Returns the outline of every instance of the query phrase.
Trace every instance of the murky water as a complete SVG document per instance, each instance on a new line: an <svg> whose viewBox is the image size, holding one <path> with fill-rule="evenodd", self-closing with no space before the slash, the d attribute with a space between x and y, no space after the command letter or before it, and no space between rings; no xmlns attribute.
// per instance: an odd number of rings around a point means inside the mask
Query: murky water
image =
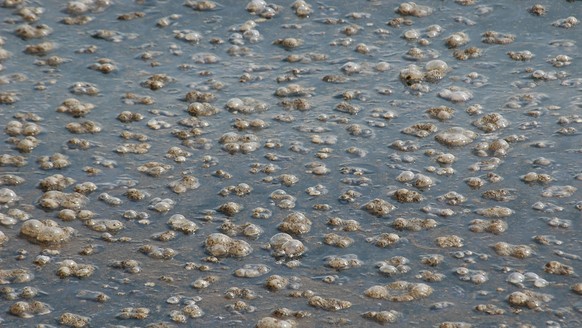
<svg viewBox="0 0 582 328"><path fill-rule="evenodd" d="M0 244L1 324L7 326L172 327L176 326L297 327L376 325L431 327L581 327L581 227L582 81L580 17L582 10L577 1L464 1L404 3L389 1L266 2L262 1L61 1L35 2L4 0L0 9L0 121L5 128L0 153Z"/></svg>

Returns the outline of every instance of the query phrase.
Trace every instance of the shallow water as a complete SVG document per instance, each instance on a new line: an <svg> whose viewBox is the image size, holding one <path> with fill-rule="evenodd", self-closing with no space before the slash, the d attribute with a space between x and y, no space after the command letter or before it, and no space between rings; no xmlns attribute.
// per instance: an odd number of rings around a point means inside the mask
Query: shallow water
<svg viewBox="0 0 582 328"><path fill-rule="evenodd" d="M31 25L45 24L53 30L47 37L24 39L15 32L25 21L16 13L33 2L10 8L4 0L1 47L12 54L1 63L1 93L18 98L0 105L0 121L6 126L24 112L41 116L39 145L28 151L14 145L25 136L5 132L0 154L24 156L26 166L0 165L0 175L12 174L25 179L22 184L1 186L13 190L19 199L0 204L1 214L19 208L38 220L50 219L76 231L66 242L33 243L21 232L22 220L5 222L0 229L9 238L0 247L0 270L27 269L35 275L31 281L3 285L17 290L29 285L43 291L32 299L48 303L52 311L22 319L9 309L22 298L7 299L1 303L0 321L7 326L59 326L61 314L68 312L90 317L92 327L179 325L171 314L193 299L205 315L184 320L190 326L252 327L281 307L309 314L285 319L299 327L377 325L361 315L366 311L399 311L395 326L447 327L446 322L461 322L478 327L580 327L580 295L570 289L580 281L581 155L581 104L580 25L564 28L551 23L580 13L579 2L539 1L548 11L539 17L528 11L535 3L505 1L460 5L461 1L418 4L433 6L428 17L404 16L395 11L400 3L389 1L348 2L344 1L310 3L313 13L303 19L296 15L291 2L277 3L279 12L271 19L247 11L247 2L220 1L214 10L198 11L175 1L86 2L91 21L84 25L65 25L60 20L69 15L65 2L51 1L42 4L44 12ZM81 220L63 221L58 211L41 207L39 181L56 173L77 181L62 190L71 194L78 183L93 182L97 187L82 208L95 212L95 219L120 220L125 227L106 236ZM230 238L246 241L254 250L245 257L213 256L204 245L207 237L229 221L237 225L253 223L265 231L256 239L233 233ZM286 231L308 248L300 257L275 257L266 246L272 236L280 232L279 224L293 211L302 212L312 223L308 233ZM375 285L384 285L401 280L429 285L435 292L425 298L402 302L366 297L364 291ZM187 92L211 93L218 114L197 117L205 123L192 129L179 121L189 118ZM493 220L476 212L496 206L509 207L513 214L500 218L508 228L499 234L469 230L471 220ZM424 65L434 59L443 60L449 68L432 80L425 75L418 81L401 81L401 71L413 63L425 74ZM479 47L483 53L477 58L458 61L443 40L455 32L466 32L469 42L457 48ZM194 234L179 233L170 241L156 240L153 235L171 230L166 221L174 214L181 214L199 226ZM294 290L351 302L351 307L334 312L310 306L307 297L289 297ZM477 137L462 147L441 145L434 137L454 126L477 132ZM220 139L228 132L252 135L260 147L230 154ZM87 277L58 277L59 263L66 259L95 266L95 272ZM119 154L118 146L139 141L120 138L122 131L144 134L150 149L144 154ZM434 218L435 228L400 231L392 226L396 218ZM499 242L530 246L533 254L525 258L499 255L491 246ZM407 257L407 272L389 275L380 272L375 263L397 256ZM553 296L551 300L519 306L508 299L515 291L532 291ZM95 106L81 118L56 110L69 97ZM239 298L229 299L224 294L233 286L252 289L258 298L241 300L253 308L231 308ZM227 105L234 98L249 97L266 105L267 110L230 111ZM67 155L71 165L61 169L42 169L37 159L56 153ZM246 264L266 264L271 271L257 278L238 278L232 273ZM326 257L355 254L362 263L346 269L326 267ZM68 123L91 120L102 126L100 133L72 134L65 128ZM395 178L406 170L432 178L434 184L427 188L415 188L414 181L400 182ZM548 282L536 287L531 280L519 285L505 281L512 272L533 272ZM365 204L379 197L396 207L381 218L364 210ZM178 195L167 185L185 175L197 177L199 186ZM466 88L473 98L454 103L437 95L451 86ZM510 123L483 131L472 122L496 112ZM139 250L147 244L172 249L178 253L170 259L150 258ZM482 34L490 30L516 35L513 44L482 43ZM400 132L415 123L432 123L438 130L422 138ZM332 232L354 239L352 246L341 248L323 244L324 235ZM152 161L172 166L158 177L141 173L137 167ZM25 46L51 40L56 48L43 55L24 54ZM150 312L146 318L123 320L117 315L128 307L146 307ZM76 82L91 83L99 89L98 95L73 94L69 88ZM453 108L452 119L439 121L425 112L438 105ZM391 195L401 187L423 196L418 202L400 202ZM272 274L288 278L292 283L277 292L264 287ZM270 195L279 188L296 199L294 208L285 208ZM357 221L361 228L351 232L327 223L331 217ZM573 268L573 274L553 274L543 270L550 261L558 261ZM384 249L371 240L382 233L396 233L401 239ZM486 281L475 283L457 273L461 267L486 273ZM435 239L453 234L463 239L461 247L439 247ZM169 76L165 86L153 91L144 84L155 73ZM149 206L156 197L173 199L174 207L158 213ZM112 263L131 259L140 262L140 273L112 267ZM195 30L202 39L196 43L177 39L174 31ZM236 120L264 120L265 128L236 129ZM220 190L243 183L253 187L249 194L240 196ZM165 155L174 145L191 154L178 163ZM487 190L510 189L508 199L498 200L482 197ZM551 181L525 183L522 177L530 172L550 175ZM111 298L103 303L78 295L85 290L104 293ZM535 55L531 60L513 61L506 52L527 50ZM424 269L445 275L442 281L426 282L419 276ZM144 119L125 123L116 117L125 110L141 114ZM108 58L116 68L107 74L94 69L101 58ZM455 205L440 199L451 190L464 196L465 201ZM500 139L510 147L497 152L478 146ZM480 304L492 304L504 311L493 316L474 309ZM130 187L144 191L145 199L134 202L124 195ZM292 49L273 44L284 38L302 39L299 46ZM218 209L228 201L242 205L240 212L228 214ZM442 263L432 267L421 261L428 254L443 255ZM571 64L555 68L549 60L559 55L569 56ZM201 290L190 287L198 278L219 278ZM269 219L253 218L253 210L261 206L273 212ZM300 111L281 103L298 99L311 106ZM147 220L124 218L128 209L149 214ZM98 30L114 30L112 41L91 36ZM437 156L446 152L455 156L453 164L438 164ZM471 177L480 177L485 185L475 190L464 181ZM443 32L429 39L424 29L437 23ZM90 141L88 149L70 146L72 137ZM113 206L99 199L104 192L123 201ZM127 98L127 93L151 97L151 105ZM402 38L410 29L418 29L423 41ZM401 16L413 25L387 26L387 22ZM287 97L280 88L297 84L302 88ZM199 63L200 54L213 54L217 63ZM406 54L415 46L427 56L415 59ZM135 20L118 20L120 14L143 12ZM393 145L396 140L413 143L409 152ZM242 23L256 21L254 31L243 34ZM294 175L299 181L284 185L281 174ZM319 197L306 190L319 184L325 188ZM554 186L571 186L564 194L552 194ZM535 241L538 235L552 235L547 245ZM172 15L166 27L155 26L160 19ZM39 266L37 255L49 256L50 262ZM85 171L87 165L102 170L93 176ZM94 254L82 255L81 250L94 244ZM289 55L305 55L301 61L288 60ZM498 166L478 165L498 158ZM94 54L77 51L95 45ZM57 65L40 65L48 60L64 61ZM234 53L234 46L249 48L244 53ZM354 51L363 42L370 52ZM467 109L478 104L483 107L476 113ZM168 299L173 296L181 297L176 305ZM355 197L342 199L350 189ZM453 215L438 215L443 208ZM558 134L560 128L574 128Z"/></svg>

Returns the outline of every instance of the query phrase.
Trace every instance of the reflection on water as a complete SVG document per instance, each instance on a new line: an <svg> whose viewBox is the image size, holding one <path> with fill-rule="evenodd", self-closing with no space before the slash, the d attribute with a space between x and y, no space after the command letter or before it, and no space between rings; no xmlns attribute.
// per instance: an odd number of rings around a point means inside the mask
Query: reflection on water
<svg viewBox="0 0 582 328"><path fill-rule="evenodd" d="M383 1L345 2L185 1L80 1L36 3L3 0L0 42L0 114L5 142L0 150L0 282L3 286L0 321L7 325L123 327L209 326L272 327L385 324L425 327L580 327L580 192L582 143L579 135L581 75L578 3L569 1L412 3Z"/></svg>

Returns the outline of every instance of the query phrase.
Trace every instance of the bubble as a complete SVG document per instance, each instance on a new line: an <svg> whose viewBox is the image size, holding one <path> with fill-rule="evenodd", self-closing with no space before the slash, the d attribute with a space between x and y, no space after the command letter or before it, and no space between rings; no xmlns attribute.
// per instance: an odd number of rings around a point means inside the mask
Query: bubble
<svg viewBox="0 0 582 328"><path fill-rule="evenodd" d="M487 220L475 219L470 222L469 230L478 233L483 232L487 232L495 234L499 234L504 232L508 229L508 224L504 221L500 219Z"/></svg>
<svg viewBox="0 0 582 328"><path fill-rule="evenodd" d="M411 171L402 171L396 178L396 180L400 182L408 182L413 180L415 176L415 173Z"/></svg>
<svg viewBox="0 0 582 328"><path fill-rule="evenodd" d="M515 51L517 52L511 51L507 52L507 54L512 60L519 61L526 61L530 60L535 56L530 52L532 51L525 50L523 51Z"/></svg>
<svg viewBox="0 0 582 328"><path fill-rule="evenodd" d="M66 25L83 25L87 24L93 20L93 17L82 15L80 16L76 16L72 17L70 16L64 17L60 22ZM94 53L96 47L94 46L89 46L88 48L77 51L77 53ZM84 11L86 10L81 10Z"/></svg>
<svg viewBox="0 0 582 328"><path fill-rule="evenodd" d="M123 269L125 272L133 274L140 273L142 270L141 263L138 261L130 259L126 260L120 261L114 261L109 265L114 268Z"/></svg>
<svg viewBox="0 0 582 328"><path fill-rule="evenodd" d="M575 274L574 269L570 266L564 264L558 261L550 261L546 263L544 267L544 271L551 274L560 275L571 275Z"/></svg>
<svg viewBox="0 0 582 328"><path fill-rule="evenodd" d="M363 261L359 260L355 254L347 254L339 256L334 255L328 256L323 259L326 261L326 266L336 270L347 270L347 269L360 267L363 263Z"/></svg>
<svg viewBox="0 0 582 328"><path fill-rule="evenodd" d="M459 248L464 246L464 240L460 237L456 235L447 235L445 236L441 236L436 238L435 241L438 246L442 248L448 248L452 247Z"/></svg>
<svg viewBox="0 0 582 328"><path fill-rule="evenodd" d="M258 139L255 135L251 134L247 134L242 136L232 132L224 134L218 141L223 145L222 149L231 154L239 153L247 154L255 151L259 148Z"/></svg>
<svg viewBox="0 0 582 328"><path fill-rule="evenodd" d="M435 136L435 139L440 143L447 146L453 147L464 146L472 142L477 138L477 134L472 131L459 127L453 127L440 133Z"/></svg>
<svg viewBox="0 0 582 328"><path fill-rule="evenodd" d="M446 208L439 208L431 206L427 206L420 208L423 212L444 217L448 217L452 216L456 214L452 209Z"/></svg>
<svg viewBox="0 0 582 328"><path fill-rule="evenodd" d="M31 136L27 136L21 139L16 138L12 138L11 141L13 141L15 145L15 148L22 153L29 153L34 149L39 146L40 142L36 137Z"/></svg>
<svg viewBox="0 0 582 328"><path fill-rule="evenodd" d="M409 86L414 85L412 84L418 83L424 80L425 76L425 74L421 69L419 66L413 64L409 65L400 71L400 78L402 82Z"/></svg>
<svg viewBox="0 0 582 328"><path fill-rule="evenodd" d="M30 241L35 243L58 244L66 242L72 237L75 232L75 229L68 227L60 227L57 222L49 219L41 221L34 219L30 219L23 223L20 230L20 234L24 236Z"/></svg>
<svg viewBox="0 0 582 328"><path fill-rule="evenodd" d="M486 157L492 155L498 157L505 156L509 152L510 146L508 142L503 139L496 139L491 142L480 142L474 147L474 151L475 155L482 157Z"/></svg>
<svg viewBox="0 0 582 328"><path fill-rule="evenodd" d="M429 177L421 174L415 174L415 179L413 184L416 188L421 189L425 189L429 188L435 184L432 178Z"/></svg>
<svg viewBox="0 0 582 328"><path fill-rule="evenodd" d="M299 212L293 212L292 214L288 215L278 227L281 231L292 234L304 234L310 231L312 222L303 213Z"/></svg>
<svg viewBox="0 0 582 328"><path fill-rule="evenodd" d="M525 281L525 276L522 274L517 272L513 272L508 276L507 281L513 284L519 285Z"/></svg>
<svg viewBox="0 0 582 328"><path fill-rule="evenodd" d="M456 192L452 191L437 197L437 200L444 202L449 205L456 206L454 205L459 205L465 202L466 202L467 198L464 196Z"/></svg>
<svg viewBox="0 0 582 328"><path fill-rule="evenodd" d="M418 231L431 229L437 226L439 224L433 219L427 219L413 218L409 219L401 218L396 218L392 223L392 227L398 230Z"/></svg>
<svg viewBox="0 0 582 328"><path fill-rule="evenodd" d="M31 122L24 123L24 124L19 121L10 121L6 126L5 133L11 136L16 136L20 135L27 136L36 136L40 134L42 130L40 126L35 123Z"/></svg>
<svg viewBox="0 0 582 328"><path fill-rule="evenodd" d="M74 122L68 123L66 126L67 130L72 133L77 134L93 134L98 133L102 131L102 127L97 123L93 121L87 120L86 121Z"/></svg>
<svg viewBox="0 0 582 328"><path fill-rule="evenodd" d="M247 288L231 287L225 292L225 298L228 299L241 298L247 300L252 300L257 298L257 297L256 293L252 290Z"/></svg>
<svg viewBox="0 0 582 328"><path fill-rule="evenodd" d="M581 283L577 283L571 286L571 290L575 293L580 295L581 293L582 295L582 285Z"/></svg>
<svg viewBox="0 0 582 328"><path fill-rule="evenodd" d="M1 188L0 191L0 206L5 207L10 207L14 205L21 199L14 191L8 188Z"/></svg>
<svg viewBox="0 0 582 328"><path fill-rule="evenodd" d="M88 264L84 264L78 263L72 260L67 260L57 263L60 265L56 272L57 276L62 279L69 277L84 278L92 276L96 269L94 265Z"/></svg>
<svg viewBox="0 0 582 328"><path fill-rule="evenodd" d="M571 28L579 24L579 20L575 17L574 16L570 16L568 17L563 19L559 19L553 22L552 25L557 27L566 28Z"/></svg>
<svg viewBox="0 0 582 328"><path fill-rule="evenodd" d="M545 221L549 226L553 227L557 227L567 229L571 227L573 221L565 219L561 219L557 217L550 217L552 218L546 217L542 217L541 219Z"/></svg>
<svg viewBox="0 0 582 328"><path fill-rule="evenodd" d="M191 287L195 289L203 289L207 288L213 283L217 282L219 278L217 277L219 276L206 276L208 277L200 278L198 279L191 284Z"/></svg>
<svg viewBox="0 0 582 328"><path fill-rule="evenodd" d="M123 202L120 198L109 195L111 194L105 193L101 193L98 198L98 199L111 206L117 206L122 204Z"/></svg>
<svg viewBox="0 0 582 328"><path fill-rule="evenodd" d="M449 68L446 62L445 62L441 60L431 60L425 64L425 70L428 71L433 71L446 72Z"/></svg>
<svg viewBox="0 0 582 328"><path fill-rule="evenodd" d="M517 291L510 294L507 299L508 303L513 306L519 307L523 307L531 309L535 309L540 307L544 303L548 302L553 299L553 295L538 293L528 290L522 291Z"/></svg>
<svg viewBox="0 0 582 328"><path fill-rule="evenodd" d="M162 259L166 260L171 259L177 255L177 252L171 248L164 248L149 244L148 244L141 246L139 249L140 252L145 254L151 258L156 259Z"/></svg>
<svg viewBox="0 0 582 328"><path fill-rule="evenodd" d="M291 209L295 207L296 203L296 197L289 195L286 191L279 189L277 189L270 194L270 197L277 207L285 209Z"/></svg>
<svg viewBox="0 0 582 328"><path fill-rule="evenodd" d="M388 260L378 262L377 261L375 265L382 274L389 276L408 273L412 269L408 265L409 261L408 259L400 256L395 256Z"/></svg>
<svg viewBox="0 0 582 328"><path fill-rule="evenodd" d="M566 186L552 186L544 188L542 195L543 197L552 198L558 198L571 197L577 190L577 188L569 185L564 185ZM539 181L539 176L538 179Z"/></svg>
<svg viewBox="0 0 582 328"><path fill-rule="evenodd" d="M455 272L458 276L460 280L465 281L469 281L477 285L482 284L488 281L489 279L488 275L485 271L479 270L472 270L465 267L460 267L455 269Z"/></svg>
<svg viewBox="0 0 582 328"><path fill-rule="evenodd" d="M142 307L137 308L129 307L125 307L127 308L122 308L121 311L115 316L119 319L125 320L128 319L134 319L141 320L146 319L149 315L150 311L148 308Z"/></svg>
<svg viewBox="0 0 582 328"><path fill-rule="evenodd" d="M445 154L441 154L436 157L436 161L440 164L447 165L453 164L457 159L456 158L453 154L447 153L443 153Z"/></svg>
<svg viewBox="0 0 582 328"><path fill-rule="evenodd" d="M342 202L352 203L356 201L356 199L362 196L362 194L354 190L350 189L351 190L348 190L339 196L339 200Z"/></svg>
<svg viewBox="0 0 582 328"><path fill-rule="evenodd" d="M352 115L356 115L357 114L362 110L360 106L346 102L340 102L335 106L335 110L336 110L343 113L347 113Z"/></svg>
<svg viewBox="0 0 582 328"><path fill-rule="evenodd" d="M482 41L483 43L492 44L509 44L514 42L516 38L516 36L512 34L493 31L487 31L482 34Z"/></svg>
<svg viewBox="0 0 582 328"><path fill-rule="evenodd" d="M397 189L392 195L392 197L396 200L401 203L413 203L422 201L424 198L421 194L415 191L406 189L404 188L400 188L402 189Z"/></svg>
<svg viewBox="0 0 582 328"><path fill-rule="evenodd" d="M314 307L322 309L328 311L337 311L352 307L351 302L335 298L324 298L320 296L313 296L308 300L308 304Z"/></svg>
<svg viewBox="0 0 582 328"><path fill-rule="evenodd" d="M399 5L395 10L395 12L405 16L425 17L431 15L433 12L433 8L429 7L430 6L419 5L413 2L404 2Z"/></svg>
<svg viewBox="0 0 582 328"><path fill-rule="evenodd" d="M301 18L305 18L309 16L312 12L312 6L305 1L301 0L297 0L292 3L291 8L295 10L296 17L297 16Z"/></svg>
<svg viewBox="0 0 582 328"><path fill-rule="evenodd" d="M398 234L392 233L382 233L374 237L368 238L367 237L367 241L374 244L375 245L382 248L391 246L395 244L400 240L400 236Z"/></svg>
<svg viewBox="0 0 582 328"><path fill-rule="evenodd" d="M228 216L232 216L238 213L243 209L242 205L234 202L228 202L226 203L221 205L218 209L218 211Z"/></svg>
<svg viewBox="0 0 582 328"><path fill-rule="evenodd" d="M466 33L462 32L456 32L445 38L445 44L450 48L456 48L463 45L467 44L470 40L469 36Z"/></svg>
<svg viewBox="0 0 582 328"><path fill-rule="evenodd" d="M17 316L21 318L31 318L37 315L44 315L48 314L52 312L52 307L43 302L37 301L24 302L26 301L20 301L11 305L8 312L13 315Z"/></svg>
<svg viewBox="0 0 582 328"><path fill-rule="evenodd" d="M158 197L153 199L152 199L148 208L155 211L159 213L165 213L171 210L175 205L175 201L172 201L174 200L168 198L164 199Z"/></svg>
<svg viewBox="0 0 582 328"><path fill-rule="evenodd" d="M339 227L341 230L346 231L357 231L361 230L361 227L359 222L355 220L345 220L338 217L334 217L329 219L328 224L334 227Z"/></svg>
<svg viewBox="0 0 582 328"><path fill-rule="evenodd" d="M496 206L495 207L483 208L476 209L475 212L476 214L491 218L500 218L512 216L511 215L515 212L511 209L506 207Z"/></svg>
<svg viewBox="0 0 582 328"><path fill-rule="evenodd" d="M363 208L365 210L369 213L376 216L381 217L385 216L395 209L396 207L393 205L384 200L377 198L369 202L364 205Z"/></svg>
<svg viewBox="0 0 582 328"><path fill-rule="evenodd" d="M79 328L89 327L91 319L87 317L81 315L68 312L64 312L66 313L61 314L58 320L61 325L72 327Z"/></svg>
<svg viewBox="0 0 582 328"><path fill-rule="evenodd" d="M441 328L469 328L473 327L473 325L469 323L464 322L450 321L447 321L440 323L438 327Z"/></svg>
<svg viewBox="0 0 582 328"><path fill-rule="evenodd" d="M118 220L102 219L89 219L84 221L85 225L93 231L102 232L116 233L121 230L125 228L125 226L122 222Z"/></svg>
<svg viewBox="0 0 582 328"><path fill-rule="evenodd" d="M455 86L451 86L442 90L437 95L442 98L450 101L456 103L467 102L473 98L473 93L469 90L465 88Z"/></svg>
<svg viewBox="0 0 582 328"><path fill-rule="evenodd" d="M485 132L493 132L499 130L508 126L510 122L501 115L502 114L497 113L493 113L484 116L472 122L472 124L481 130Z"/></svg>
<svg viewBox="0 0 582 328"><path fill-rule="evenodd" d="M533 15L538 16L542 16L546 14L547 13L547 9L542 5L540 4L536 4L527 10Z"/></svg>
<svg viewBox="0 0 582 328"><path fill-rule="evenodd" d="M206 239L205 244L206 250L210 255L219 257L224 256L243 257L249 255L253 250L251 246L247 242L240 240L233 239L228 236L224 234L218 233L214 233L209 235Z"/></svg>
<svg viewBox="0 0 582 328"><path fill-rule="evenodd" d="M273 291L277 291L283 289L287 287L289 283L289 279L288 278L277 275L272 275L266 279L265 287L270 290Z"/></svg>
<svg viewBox="0 0 582 328"><path fill-rule="evenodd" d="M34 26L27 24L22 25L18 26L14 32L19 37L24 40L43 38L50 35L54 30L47 25L41 24Z"/></svg>
<svg viewBox="0 0 582 328"><path fill-rule="evenodd" d="M269 266L262 264L246 264L242 266L244 267L238 269L234 271L234 275L237 277L252 278L263 276L271 271L271 268Z"/></svg>
<svg viewBox="0 0 582 328"><path fill-rule="evenodd" d="M345 248L351 246L354 242L355 241L351 238L346 236L342 236L334 233L330 233L323 236L323 242L328 245L337 247L341 248Z"/></svg>
<svg viewBox="0 0 582 328"><path fill-rule="evenodd" d="M25 166L27 163L26 159L22 156L5 154L1 154L3 155L0 155L0 166L11 166L18 167Z"/></svg>
<svg viewBox="0 0 582 328"><path fill-rule="evenodd" d="M195 233L198 229L198 228L197 224L189 220L184 216L180 214L174 214L169 218L167 222L168 226L174 230L182 232L185 234L190 234Z"/></svg>
<svg viewBox="0 0 582 328"><path fill-rule="evenodd" d="M429 135L438 131L438 129L435 124L429 123L416 123L406 128L401 131L402 133L416 136L420 138L423 138L429 136Z"/></svg>
<svg viewBox="0 0 582 328"><path fill-rule="evenodd" d="M425 270L421 270L418 275L415 276L416 278L424 280L426 282L439 282L445 279L446 277L444 274L437 272Z"/></svg>
<svg viewBox="0 0 582 328"><path fill-rule="evenodd" d="M405 281L396 281L383 286L374 286L368 289L364 293L365 296L376 299L386 299L395 302L409 302L418 299L426 298L432 294L433 290L430 286L422 283L412 283Z"/></svg>
<svg viewBox="0 0 582 328"><path fill-rule="evenodd" d="M101 58L97 60L97 62L89 66L89 68L102 73L104 74L108 74L114 72L118 70L118 66L117 65L113 60L106 58Z"/></svg>
<svg viewBox="0 0 582 328"><path fill-rule="evenodd" d="M549 245L553 244L556 245L560 245L564 243L562 241L557 239L555 236L549 235L537 235L533 237L533 240L542 245Z"/></svg>
<svg viewBox="0 0 582 328"><path fill-rule="evenodd" d="M277 318L267 317L263 317L257 322L256 327L259 328L292 328L296 326L296 325L295 321L291 320L275 319Z"/></svg>
<svg viewBox="0 0 582 328"><path fill-rule="evenodd" d="M272 251L272 255L276 257L284 256L285 257L292 258L300 256L304 254L307 249L300 240L294 239L289 234L285 233L279 233L272 236L269 241L269 245Z"/></svg>
<svg viewBox="0 0 582 328"><path fill-rule="evenodd" d="M200 185L199 180L194 176L188 175L190 176L184 176L181 178L177 180L172 181L168 186L176 193L179 194L183 193L189 190L193 190L198 188Z"/></svg>

